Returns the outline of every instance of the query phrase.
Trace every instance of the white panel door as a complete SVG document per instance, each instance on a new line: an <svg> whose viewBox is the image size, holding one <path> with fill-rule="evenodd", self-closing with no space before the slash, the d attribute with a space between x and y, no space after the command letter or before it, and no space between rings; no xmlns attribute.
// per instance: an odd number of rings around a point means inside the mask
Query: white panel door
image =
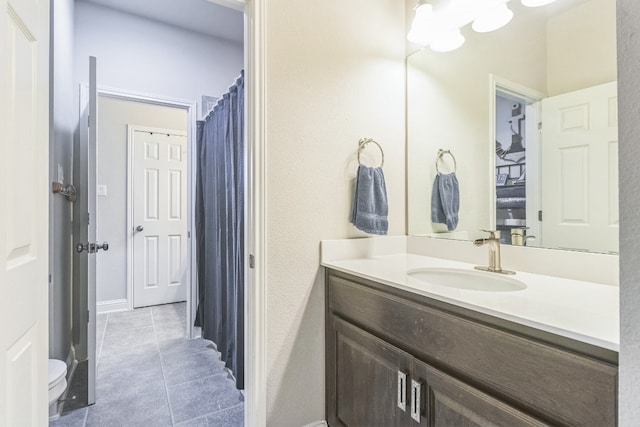
<svg viewBox="0 0 640 427"><path fill-rule="evenodd" d="M77 319L73 321L77 330L77 337L74 346L76 359L81 362L86 361L88 371L86 389L86 399L89 404L95 403L96 356L96 257L101 249L107 250L108 244L96 243L96 206L97 124L97 59L89 56L89 86L82 85L80 89L80 102L79 137L73 153L74 157L74 183L77 189L77 198L73 205L73 229L75 249L73 259L73 278L74 284L73 309Z"/></svg>
<svg viewBox="0 0 640 427"><path fill-rule="evenodd" d="M48 270L49 130L49 2L42 0L0 0L0 125L0 244L0 426L45 426L48 415Z"/></svg>
<svg viewBox="0 0 640 427"><path fill-rule="evenodd" d="M543 213L542 230L542 245L546 247L585 250L597 252L618 252L619 217L618 212L618 173L617 82L601 85L549 98L542 101L542 209Z"/></svg>
<svg viewBox="0 0 640 427"><path fill-rule="evenodd" d="M162 130L144 130L132 127L130 133L133 150L132 171L132 191L133 219L132 223L133 253L133 295L134 307L138 307L184 301L186 300L187 280L187 189L186 134L180 131Z"/></svg>

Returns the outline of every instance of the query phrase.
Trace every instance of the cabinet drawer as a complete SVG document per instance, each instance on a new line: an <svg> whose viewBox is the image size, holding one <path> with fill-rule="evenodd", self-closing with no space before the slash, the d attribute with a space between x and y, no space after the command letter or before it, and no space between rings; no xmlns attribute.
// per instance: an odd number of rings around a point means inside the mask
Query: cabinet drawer
<svg viewBox="0 0 640 427"><path fill-rule="evenodd" d="M425 297L425 303L410 301L368 286L353 279L336 276L330 273L328 277L328 310L346 319L437 368L463 381L515 405L527 408L528 412L559 425L612 426L616 424L616 412L617 366L579 355L536 340L467 319L431 306Z"/></svg>

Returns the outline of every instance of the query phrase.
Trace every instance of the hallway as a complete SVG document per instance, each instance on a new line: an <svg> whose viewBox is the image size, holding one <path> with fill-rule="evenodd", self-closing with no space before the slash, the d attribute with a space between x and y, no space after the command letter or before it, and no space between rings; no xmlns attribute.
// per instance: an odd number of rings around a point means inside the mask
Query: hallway
<svg viewBox="0 0 640 427"><path fill-rule="evenodd" d="M201 426L242 427L244 423L244 406L242 396L227 372L218 352L214 350L211 342L203 339L185 340L185 302L137 309L130 311L99 315L97 323L97 370L96 405L74 411L50 423L50 427L121 426Z"/></svg>

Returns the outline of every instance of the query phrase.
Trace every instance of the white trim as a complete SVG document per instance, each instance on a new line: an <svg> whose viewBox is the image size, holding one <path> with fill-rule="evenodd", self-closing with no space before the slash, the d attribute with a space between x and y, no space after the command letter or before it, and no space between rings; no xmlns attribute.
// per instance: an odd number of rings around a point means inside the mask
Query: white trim
<svg viewBox="0 0 640 427"><path fill-rule="evenodd" d="M545 97L545 94L493 74L489 74L489 130L489 165L490 165L488 177L489 195L491 202L489 206L489 230L496 230L496 193L495 178L496 156L495 152L496 130L496 96L498 91L512 94L521 98L527 99L533 102L539 101ZM527 208L527 216L529 210Z"/></svg>
<svg viewBox="0 0 640 427"><path fill-rule="evenodd" d="M324 421L317 421L307 424L304 426L302 427L328 427L328 423L327 422L323 420Z"/></svg>
<svg viewBox="0 0 640 427"><path fill-rule="evenodd" d="M188 133L183 131L170 129L128 124L127 129L127 209L127 235L126 239L127 259L127 281L126 285L127 293L127 297L129 309L133 309L135 301L133 296L134 278L134 274L133 267L134 263L133 236L132 232L134 228L133 207L134 203L133 196L134 190L133 186L134 166L134 140L136 131L163 134L168 134L186 137ZM187 258L191 261L186 269L187 273L186 293L188 302L193 287L190 280L192 276L190 271L195 271L192 257L189 254ZM195 186L191 190L187 187L188 199L187 205L191 206L191 198L195 197ZM187 315L187 336L191 337L190 332L190 315ZM186 230L188 234L191 230L188 222ZM192 246L193 245L189 245L188 254ZM189 155L187 155L187 164L189 160Z"/></svg>
<svg viewBox="0 0 640 427"><path fill-rule="evenodd" d="M97 309L97 313L101 314L113 312L124 311L130 310L129 303L127 299L118 299L114 300L110 300L98 302L96 303Z"/></svg>
<svg viewBox="0 0 640 427"><path fill-rule="evenodd" d="M245 13L245 40L246 100L246 130L247 152L248 217L246 255L253 254L255 258L255 269L247 269L245 289L245 388L246 392L245 411L245 421L247 426L256 427L265 427L267 423L267 392L266 341L267 248L266 244L267 222L266 199L267 192L266 131L266 50L267 42L266 19L266 0L253 0L248 3Z"/></svg>
<svg viewBox="0 0 640 427"><path fill-rule="evenodd" d="M230 8L239 11L245 11L245 10L247 6L247 1L243 0L207 0L212 3L217 4L221 6Z"/></svg>

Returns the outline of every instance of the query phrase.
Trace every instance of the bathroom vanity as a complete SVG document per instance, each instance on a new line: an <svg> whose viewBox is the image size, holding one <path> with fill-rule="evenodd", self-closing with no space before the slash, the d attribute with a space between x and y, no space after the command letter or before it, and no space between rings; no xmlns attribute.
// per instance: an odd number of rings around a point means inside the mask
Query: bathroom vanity
<svg viewBox="0 0 640 427"><path fill-rule="evenodd" d="M427 260L434 263L448 265L449 261L408 255L399 255L362 260L324 263L326 270L326 382L327 420L330 426L537 426L554 425L615 426L617 418L617 355L615 337L607 336L616 319L604 320L579 297L583 317L577 312L562 311L563 295L549 295L548 311L561 310L554 314L546 313L531 278L537 275L521 274L529 289L518 296L506 296L508 292L485 292L443 288L441 293L433 284L422 286L406 275L397 281L393 276ZM490 305L491 300L498 300L497 304L511 305L511 313L521 313L521 319ZM613 286L594 285L593 292L609 292ZM559 278L557 287L569 289L573 284ZM590 319L601 326L586 325L585 331L579 328ZM607 296L593 295L607 305ZM553 282L553 278L545 276L540 280ZM546 315L558 322L543 320Z"/></svg>

